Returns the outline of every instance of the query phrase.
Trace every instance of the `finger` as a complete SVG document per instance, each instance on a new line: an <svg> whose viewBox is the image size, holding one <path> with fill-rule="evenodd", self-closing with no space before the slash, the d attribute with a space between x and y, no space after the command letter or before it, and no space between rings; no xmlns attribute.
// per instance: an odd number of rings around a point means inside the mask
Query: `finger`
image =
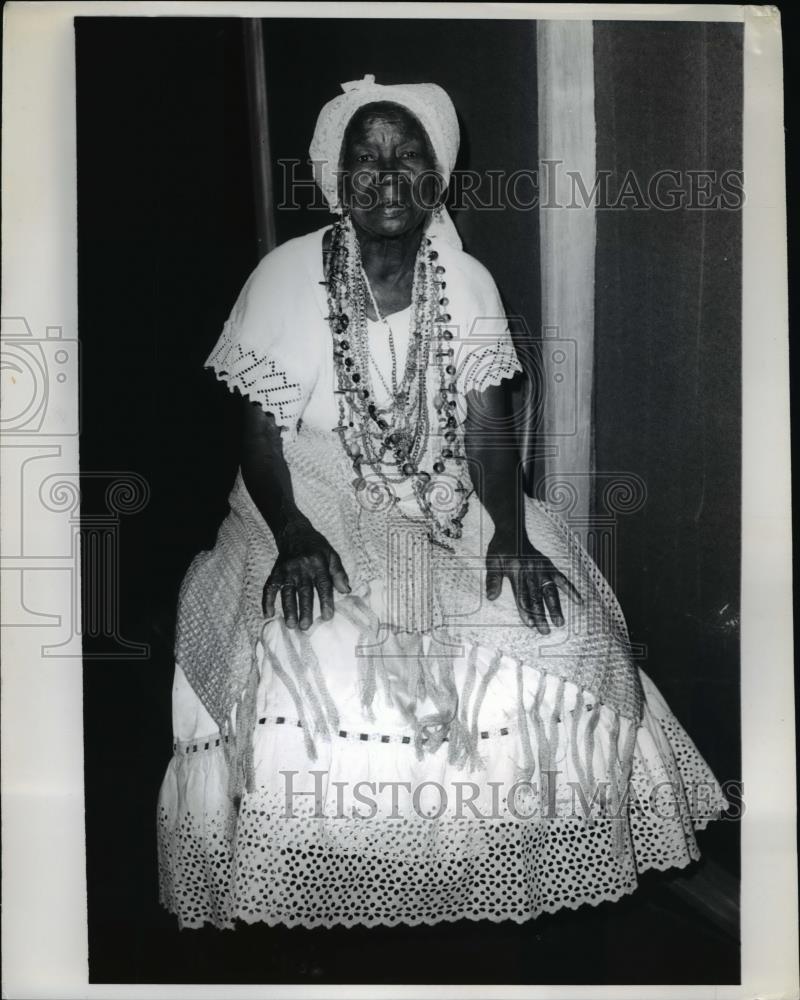
<svg viewBox="0 0 800 1000"><path fill-rule="evenodd" d="M310 576L305 576L298 586L297 590L299 609L299 626L301 630L306 630L312 625L313 618L314 589L312 580Z"/></svg>
<svg viewBox="0 0 800 1000"><path fill-rule="evenodd" d="M550 635L550 629L547 621L541 589L534 584L529 585L530 603L530 611L532 623L542 635Z"/></svg>
<svg viewBox="0 0 800 1000"><path fill-rule="evenodd" d="M351 592L351 588L347 574L338 555L335 551L331 549L328 564L329 573L334 586L339 593L346 594Z"/></svg>
<svg viewBox="0 0 800 1000"><path fill-rule="evenodd" d="M291 583L286 583L281 586L280 591L283 613L286 626L290 628L294 628L298 625L297 595L296 586Z"/></svg>
<svg viewBox="0 0 800 1000"><path fill-rule="evenodd" d="M534 589L534 581L528 571L523 568L520 573L517 595L518 595L518 606L524 624L531 626L534 624L533 612L533 601L532 596Z"/></svg>
<svg viewBox="0 0 800 1000"><path fill-rule="evenodd" d="M486 587L486 595L489 600L496 600L502 591L503 575L502 562L490 556L487 560Z"/></svg>
<svg viewBox="0 0 800 1000"><path fill-rule="evenodd" d="M280 585L276 579L269 578L265 584L262 594L262 609L265 617L270 618L275 617L275 603L277 595L280 590Z"/></svg>
<svg viewBox="0 0 800 1000"><path fill-rule="evenodd" d="M320 611L322 619L328 621L334 616L333 582L326 568L320 566L315 576L315 584L319 598Z"/></svg>
<svg viewBox="0 0 800 1000"><path fill-rule="evenodd" d="M550 579L545 579L541 585L541 590L543 601L552 622L555 627L562 627L564 622L558 594L558 589L554 580Z"/></svg>
<svg viewBox="0 0 800 1000"><path fill-rule="evenodd" d="M520 617L524 624L530 626L533 622L528 595L524 570L517 566L513 571L509 572L509 577L513 594Z"/></svg>
<svg viewBox="0 0 800 1000"><path fill-rule="evenodd" d="M563 588L566 592L570 594L577 603L582 604L583 600L577 589L565 575L559 571L555 570L551 575L559 587Z"/></svg>

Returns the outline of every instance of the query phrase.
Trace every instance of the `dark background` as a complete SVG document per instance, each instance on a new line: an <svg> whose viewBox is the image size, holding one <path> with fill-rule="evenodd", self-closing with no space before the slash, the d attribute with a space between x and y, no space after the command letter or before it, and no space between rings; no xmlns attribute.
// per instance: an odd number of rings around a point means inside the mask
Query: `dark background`
<svg viewBox="0 0 800 1000"><path fill-rule="evenodd" d="M634 640L647 647L642 667L650 674L720 779L738 777L740 746L739 661L741 445L741 217L739 211L686 209L675 211L601 211L597 212L595 406L596 471L634 470L646 483L648 500L640 512L622 517L618 534L616 589ZM595 22L597 168L611 170L618 179L630 169L645 180L661 169L742 170L742 32L733 24Z"/></svg>
<svg viewBox="0 0 800 1000"><path fill-rule="evenodd" d="M618 903L547 916L528 925L459 923L428 928L314 931L262 927L179 932L157 903L154 800L171 751L172 642L178 585L193 555L212 545L237 465L237 415L233 397L201 368L246 277L257 261L241 24L234 19L76 19L78 106L79 306L82 359L82 472L139 472L151 486L148 505L121 525L121 635L151 647L145 660L111 660L89 633L85 638L86 819L91 981L148 982L737 983L738 945L668 891L676 873L645 875L638 893ZM617 587L634 639L649 650L645 666L722 781L740 776L738 676L740 221L738 213L598 213L597 340L597 468L636 471L648 484L648 504L620 525ZM304 160L317 112L343 81L375 73L379 82L434 80L451 92L464 132L459 167L511 170L536 165L535 25L530 22L269 21L265 23L273 157ZM598 163L622 169L741 166L741 32L732 25L636 25L599 25L596 35ZM492 270L509 313L521 316L535 335L539 327L538 213L464 211L456 214L465 247ZM699 837L704 856L738 872L738 826L721 822ZM277 213L279 241L325 224L325 212ZM82 517L104 509L99 479L85 478Z"/></svg>

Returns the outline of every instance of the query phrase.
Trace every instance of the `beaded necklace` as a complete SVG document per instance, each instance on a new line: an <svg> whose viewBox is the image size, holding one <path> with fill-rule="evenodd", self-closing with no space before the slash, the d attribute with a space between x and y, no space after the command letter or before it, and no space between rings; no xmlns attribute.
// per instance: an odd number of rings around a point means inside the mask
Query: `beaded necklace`
<svg viewBox="0 0 800 1000"><path fill-rule="evenodd" d="M456 386L451 316L445 311L447 305L445 271L429 238L423 236L415 263L412 293L411 335L403 376L387 407L374 402L371 379L366 304L371 291L363 271L359 242L348 214L333 225L326 283L336 376L339 419L336 431L357 475L352 484L358 492L367 488L363 465L368 465L396 504L399 499L392 484L409 480L431 540L450 549L445 539L459 538L472 489L463 483L461 470L466 456L457 449ZM432 354L439 383L434 399L441 445L431 473L420 466L430 435L428 400L428 374ZM398 512L407 520L419 522L399 508Z"/></svg>
<svg viewBox="0 0 800 1000"><path fill-rule="evenodd" d="M388 333L388 343L391 360L391 389L387 383L379 367L375 364L375 369L385 390L389 396L395 395L398 389L397 382L397 355L392 326L383 315L380 310L367 275L362 266L362 277L378 321L385 327Z"/></svg>

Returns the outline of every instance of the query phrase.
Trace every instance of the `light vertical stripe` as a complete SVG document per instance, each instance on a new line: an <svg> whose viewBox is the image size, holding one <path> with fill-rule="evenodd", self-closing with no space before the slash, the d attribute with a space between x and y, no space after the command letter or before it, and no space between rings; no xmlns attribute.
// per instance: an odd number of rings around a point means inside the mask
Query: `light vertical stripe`
<svg viewBox="0 0 800 1000"><path fill-rule="evenodd" d="M593 445L592 408L594 353L594 313L595 209L591 199L595 176L595 134L593 28L590 21L541 21L537 23L540 189L540 218L543 348L545 399L543 415L545 489L566 482L576 497L569 518L584 539L592 503ZM579 177L590 197L584 199L574 177Z"/></svg>

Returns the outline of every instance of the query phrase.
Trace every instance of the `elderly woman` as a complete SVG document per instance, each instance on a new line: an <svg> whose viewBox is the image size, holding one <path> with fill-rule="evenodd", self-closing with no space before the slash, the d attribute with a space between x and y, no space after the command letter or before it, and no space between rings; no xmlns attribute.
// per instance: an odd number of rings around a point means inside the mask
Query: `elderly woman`
<svg viewBox="0 0 800 1000"><path fill-rule="evenodd" d="M322 108L310 150L318 182L338 220L267 255L247 281L207 365L245 400L241 465L213 551L196 556L180 593L173 702L175 745L158 801L161 898L183 926L233 927L236 920L301 926L418 923L461 918L522 921L567 906L618 898L636 888L638 871L684 865L699 856L694 833L726 805L720 786L652 683L631 659L624 618L600 572L559 516L523 493L504 381L520 370L495 283L482 265L465 253L441 202L458 152L458 121L448 96L433 84L381 86L368 76Z"/></svg>

